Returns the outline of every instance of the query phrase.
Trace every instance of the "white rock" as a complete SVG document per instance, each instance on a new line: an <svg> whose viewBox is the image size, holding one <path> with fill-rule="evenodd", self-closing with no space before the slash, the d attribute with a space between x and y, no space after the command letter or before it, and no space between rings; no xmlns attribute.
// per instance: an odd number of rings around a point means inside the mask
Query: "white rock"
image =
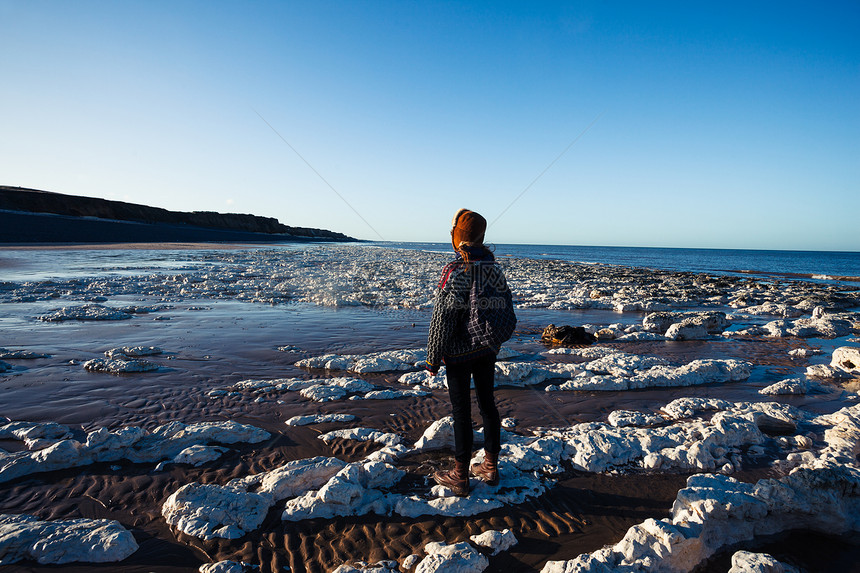
<svg viewBox="0 0 860 573"><path fill-rule="evenodd" d="M187 534L203 539L221 538L236 539L260 526L274 500L269 495L229 489L218 485L192 483L184 486L169 496L162 507L162 513L167 523Z"/></svg>
<svg viewBox="0 0 860 573"><path fill-rule="evenodd" d="M830 316L824 316L816 318L801 318L794 320L785 319L769 322L763 327L768 336L777 337L792 336L802 338L835 338L849 335L852 329L852 324L847 320Z"/></svg>
<svg viewBox="0 0 860 573"><path fill-rule="evenodd" d="M184 449L172 459L174 463L184 464L188 464L196 467L219 458L228 450L225 448L217 446L205 446L197 444Z"/></svg>
<svg viewBox="0 0 860 573"><path fill-rule="evenodd" d="M687 487L679 491L671 513L671 518L660 520L649 519L631 528L620 543L568 561L547 563L541 573L584 571L641 571L670 572L689 571L722 548L758 537L770 535L791 529L810 529L833 535L859 529L860 524L860 470L841 464L824 464L813 467L796 468L791 474L777 480L764 478L755 484L743 483L726 476L699 474L688 478Z"/></svg>
<svg viewBox="0 0 860 573"><path fill-rule="evenodd" d="M47 354L36 353L31 351L19 350L12 350L5 348L0 348L0 359L33 359L48 358L51 356Z"/></svg>
<svg viewBox="0 0 860 573"><path fill-rule="evenodd" d="M295 365L304 368L320 368L330 370L343 370L361 373L413 370L415 363L426 359L426 351L422 349L409 349L407 350L392 350L363 355L345 355L331 354L299 360Z"/></svg>
<svg viewBox="0 0 860 573"><path fill-rule="evenodd" d="M310 491L303 495L287 501L282 516L283 520L295 521L313 518L331 518L335 516L363 515L371 512L382 515L388 514L392 507L392 499L377 488L391 487L401 479L405 472L385 463L379 462L358 462L346 465L317 491Z"/></svg>
<svg viewBox="0 0 860 573"><path fill-rule="evenodd" d="M162 513L167 523L188 534L204 539L220 538L235 539L259 527L268 510L276 501L304 493L323 484L344 467L345 463L333 458L318 457L292 461L272 471L231 481L226 486L192 483L184 486L172 494L162 506ZM258 487L258 492L247 491L252 487Z"/></svg>
<svg viewBox="0 0 860 573"><path fill-rule="evenodd" d="M815 364L807 367L805 371L806 376L812 378L832 378L841 379L850 378L851 375L840 369L834 368L829 365L823 364Z"/></svg>
<svg viewBox="0 0 860 573"><path fill-rule="evenodd" d="M763 395L804 395L811 391L813 388L818 389L819 385L809 380L802 378L792 378L775 383L758 391Z"/></svg>
<svg viewBox="0 0 860 573"><path fill-rule="evenodd" d="M798 348L788 352L789 356L800 357L808 357L820 354L823 352L819 349L807 348Z"/></svg>
<svg viewBox="0 0 860 573"><path fill-rule="evenodd" d="M400 390L390 389L371 391L360 397L361 399L374 400L390 400L414 397L422 397L430 395L429 391L417 389Z"/></svg>
<svg viewBox="0 0 860 573"><path fill-rule="evenodd" d="M257 569L240 562L226 560L221 562L203 564L198 569L199 573L244 573Z"/></svg>
<svg viewBox="0 0 860 573"><path fill-rule="evenodd" d="M489 561L469 544L464 542L448 545L441 543L432 542L425 545L425 551L428 555L416 566L415 573L480 573L489 566Z"/></svg>
<svg viewBox="0 0 860 573"><path fill-rule="evenodd" d="M41 564L63 564L73 562L100 563L122 561L139 548L132 535L118 521L81 519L49 521L42 521L33 516L0 514L0 565L6 565L25 559L32 559Z"/></svg>
<svg viewBox="0 0 860 573"><path fill-rule="evenodd" d="M324 384L317 384L303 389L299 391L300 395L310 400L318 402L324 402L338 400L344 397L348 394L347 390L341 387L335 386L331 386Z"/></svg>
<svg viewBox="0 0 860 573"><path fill-rule="evenodd" d="M508 528L501 531L494 530L483 532L482 534L470 536L470 540L478 546L486 547L492 549L492 555L495 555L512 547L518 543L515 535Z"/></svg>
<svg viewBox="0 0 860 573"><path fill-rule="evenodd" d="M637 372L646 371L655 366L660 366L669 365L668 361L662 358L654 356L643 356L619 352L605 356L592 361L585 365L583 369L596 374L602 374L627 377L633 376Z"/></svg>
<svg viewBox="0 0 860 573"><path fill-rule="evenodd" d="M148 372L154 371L159 369L158 365L149 361L137 359L132 359L126 360L117 358L109 359L102 359L98 358L87 361L83 364L84 369L94 372L125 373Z"/></svg>
<svg viewBox="0 0 860 573"><path fill-rule="evenodd" d="M385 433L368 428L353 428L349 429L335 430L317 437L326 442L336 439L346 439L360 441L373 441L388 446L393 446L398 445L401 441L400 436L392 433Z"/></svg>
<svg viewBox="0 0 860 573"><path fill-rule="evenodd" d="M732 566L727 573L794 573L799 571L793 567L780 562L768 554L756 553L745 551L738 551L732 555Z"/></svg>
<svg viewBox="0 0 860 573"><path fill-rule="evenodd" d="M349 414L328 414L326 415L317 415L295 416L287 420L285 424L289 426L299 426L317 424L339 422L350 422L355 420L356 416Z"/></svg>
<svg viewBox="0 0 860 573"><path fill-rule="evenodd" d="M0 483L28 474L78 467L98 462L108 462L126 459L135 463L151 462L172 459L185 449L196 444L220 443L227 444L241 442L255 443L267 439L271 436L261 429L229 421L186 425L176 422L159 426L151 435L137 427L125 427L112 432L102 428L89 433L84 444L72 439L64 439L38 451L30 452L17 452L0 458ZM57 433L63 428L50 430Z"/></svg>
<svg viewBox="0 0 860 573"><path fill-rule="evenodd" d="M447 416L432 423L424 432L421 437L414 445L414 449L419 450L429 450L446 448L454 445L453 420L453 416Z"/></svg>
<svg viewBox="0 0 860 573"><path fill-rule="evenodd" d="M670 340L680 341L689 340L703 340L710 337L704 324L692 324L683 322L672 324L665 333L665 337Z"/></svg>
<svg viewBox="0 0 860 573"><path fill-rule="evenodd" d="M578 348L570 348L562 347L549 350L543 353L546 355L572 355L592 359L601 358L608 355L621 352L619 349L613 347L599 346L588 346L590 347Z"/></svg>
<svg viewBox="0 0 860 573"><path fill-rule="evenodd" d="M413 372L409 372L399 377L398 383L409 386L422 386L431 389L439 389L443 390L447 389L446 369L443 365L435 376L426 370L421 370Z"/></svg>
<svg viewBox="0 0 860 573"><path fill-rule="evenodd" d="M749 315L766 315L779 316L785 318L794 318L802 316L804 312L803 310L786 304L768 302L763 304L744 307L742 313Z"/></svg>
<svg viewBox="0 0 860 573"><path fill-rule="evenodd" d="M71 320L90 321L113 320L123 320L132 318L132 315L116 309L97 304L90 304L86 305L73 307L64 307L54 311L49 314L37 317L39 320L55 322Z"/></svg>
<svg viewBox="0 0 860 573"><path fill-rule="evenodd" d="M381 561L374 564L369 564L362 562L357 562L352 564L344 563L332 571L332 573L400 573L397 562L395 561Z"/></svg>
<svg viewBox="0 0 860 573"><path fill-rule="evenodd" d="M841 370L854 376L860 376L860 348L856 347L837 347L832 354L831 367Z"/></svg>
<svg viewBox="0 0 860 573"><path fill-rule="evenodd" d="M110 349L104 353L109 358L115 358L124 359L128 357L134 357L158 355L164 353L161 348L150 346L146 347L142 346L136 346L132 347L127 346Z"/></svg>
<svg viewBox="0 0 860 573"><path fill-rule="evenodd" d="M245 478L231 480L226 487L235 487L247 488L258 485L260 492L270 495L275 501L298 495L321 486L346 465L343 461L330 457L318 456L316 457L291 461L273 470Z"/></svg>
<svg viewBox="0 0 860 573"><path fill-rule="evenodd" d="M656 414L647 413L625 410L612 411L608 417L608 421L613 427L634 426L648 426L661 423L665 420L660 416Z"/></svg>
<svg viewBox="0 0 860 573"><path fill-rule="evenodd" d="M49 439L59 439L66 438L71 436L71 430L66 426L54 422L38 423L21 421L10 422L0 427L0 439L15 439L22 440L42 438Z"/></svg>

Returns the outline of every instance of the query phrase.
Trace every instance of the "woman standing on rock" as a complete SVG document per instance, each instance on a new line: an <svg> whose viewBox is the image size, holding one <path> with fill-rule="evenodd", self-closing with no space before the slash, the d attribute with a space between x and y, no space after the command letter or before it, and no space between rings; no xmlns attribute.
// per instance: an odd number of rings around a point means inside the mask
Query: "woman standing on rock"
<svg viewBox="0 0 860 573"><path fill-rule="evenodd" d="M446 367L448 387L454 421L455 452L453 469L434 472L433 479L439 484L449 488L459 497L469 494L469 464L472 454L472 430L470 382L473 381L484 428L484 460L470 468L472 474L491 485L499 484L498 457L500 449L500 416L494 400L494 376L496 356L502 343L511 337L516 324L511 295L504 274L496 263L493 254L483 243L487 222L480 214L461 208L454 217L451 236L456 259L444 267L436 294L428 337L427 362L421 365L435 375L444 361Z"/></svg>

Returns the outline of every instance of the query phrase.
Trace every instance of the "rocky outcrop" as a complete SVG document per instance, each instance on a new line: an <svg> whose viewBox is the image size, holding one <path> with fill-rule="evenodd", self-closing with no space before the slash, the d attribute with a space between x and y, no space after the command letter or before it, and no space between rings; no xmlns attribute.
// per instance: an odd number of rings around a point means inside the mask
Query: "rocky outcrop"
<svg viewBox="0 0 860 573"><path fill-rule="evenodd" d="M549 324L544 330L541 336L541 342L550 345L589 345L597 341L596 336L586 331L582 326L573 327L568 325L557 327L553 324Z"/></svg>
<svg viewBox="0 0 860 573"><path fill-rule="evenodd" d="M0 210L28 213L37 213L59 215L69 217L86 217L104 220L185 226L271 235L279 235L281 239L292 237L317 240L348 241L353 239L345 235L327 230L283 225L275 218L247 214L223 213L206 211L180 212L137 204L13 187L0 186ZM17 237L3 234L0 238L2 242L20 242Z"/></svg>

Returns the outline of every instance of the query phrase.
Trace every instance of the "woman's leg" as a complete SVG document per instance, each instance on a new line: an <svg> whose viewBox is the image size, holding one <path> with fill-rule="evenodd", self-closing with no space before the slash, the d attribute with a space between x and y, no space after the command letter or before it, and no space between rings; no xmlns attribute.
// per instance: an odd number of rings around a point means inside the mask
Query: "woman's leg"
<svg viewBox="0 0 860 573"><path fill-rule="evenodd" d="M455 459L459 461L465 460L467 464L471 457L473 437L472 430L470 385L472 373L471 363L446 365L449 395L452 406L453 424L455 443Z"/></svg>
<svg viewBox="0 0 860 573"><path fill-rule="evenodd" d="M500 416L494 398L494 386L495 356L484 357L471 362L477 399L484 426L484 451L494 454L500 453L501 445L500 435L501 425Z"/></svg>

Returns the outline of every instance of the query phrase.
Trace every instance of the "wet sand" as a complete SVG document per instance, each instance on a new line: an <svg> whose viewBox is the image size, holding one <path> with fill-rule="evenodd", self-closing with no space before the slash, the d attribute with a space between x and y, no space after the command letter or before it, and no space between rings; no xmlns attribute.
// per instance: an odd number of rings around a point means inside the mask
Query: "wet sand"
<svg viewBox="0 0 860 573"><path fill-rule="evenodd" d="M247 396L212 400L206 393L244 380L327 375L294 367L298 359L330 352L360 353L425 345L429 312L416 310L336 309L304 304L269 306L233 301L197 300L122 321L43 323L32 318L60 305L52 300L0 305L1 346L51 354L50 358L8 361L14 369L0 376L0 413L14 420L61 422L83 432L102 427L141 426L148 429L172 420L184 422L234 420L263 428L273 435L266 442L232 446L228 455L197 468L175 465L156 473L152 464L113 463L34 475L0 485L0 513L28 513L43 519L114 518L133 532L141 548L123 563L40 566L30 562L1 567L2 571L48 571L193 572L203 563L227 559L261 564L263 571L328 572L344 562L402 559L431 541L460 542L483 530L510 528L521 542L510 550L490 559L490 571L537 571L549 560L568 559L618 541L630 526L649 518L665 518L687 475L639 472L611 475L567 471L549 491L536 500L469 518L367 516L281 522L279 502L259 529L240 539L204 541L172 530L160 515L165 498L190 481L222 484L233 478L274 469L287 461L320 455L356 462L378 446L341 440L325 443L316 437L343 424L288 427L283 422L295 415L314 413L354 413L359 419L356 425L397 433L412 443L434 421L450 413L446 392L434 391L431 396L390 401L309 402L292 392L258 404ZM801 370L808 361L789 358L787 350L833 342L751 338L713 341L624 343L624 351L660 355L679 365L696 358L742 358L754 364L753 376L745 383L623 392L543 392L541 388L499 389L497 399L502 416L518 419L517 432L604 419L613 410L655 408L681 396L704 396L736 400L761 400L758 389ZM547 323L642 321L642 312L519 310L519 327L510 347L530 354L546 350L537 339ZM158 372L120 375L86 372L80 363L120 345L159 345L166 353L151 358L162 367ZM409 472L398 486L400 492L424 492L430 488L426 475L449 461L447 451L409 456L398 465ZM777 398L815 412L833 412L845 404L832 394ZM379 385L396 385L397 373L361 376ZM734 477L752 481L770 474L767 468L753 468ZM851 542L830 540L841 547L843 556L857 550ZM116 297L111 303L153 303L130 297ZM13 450L21 444L0 439L0 448ZM288 344L300 352L277 351Z"/></svg>

